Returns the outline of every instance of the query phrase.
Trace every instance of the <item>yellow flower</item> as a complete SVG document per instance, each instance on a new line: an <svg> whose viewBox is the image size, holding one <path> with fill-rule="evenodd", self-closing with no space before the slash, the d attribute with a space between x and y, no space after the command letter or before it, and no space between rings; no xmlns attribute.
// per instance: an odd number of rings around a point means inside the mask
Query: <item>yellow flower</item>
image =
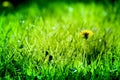
<svg viewBox="0 0 120 80"><path fill-rule="evenodd" d="M85 30L81 31L80 35L87 40L89 37L93 35L93 32L90 30Z"/></svg>
<svg viewBox="0 0 120 80"><path fill-rule="evenodd" d="M2 4L3 7L12 7L12 4L8 1L4 1Z"/></svg>

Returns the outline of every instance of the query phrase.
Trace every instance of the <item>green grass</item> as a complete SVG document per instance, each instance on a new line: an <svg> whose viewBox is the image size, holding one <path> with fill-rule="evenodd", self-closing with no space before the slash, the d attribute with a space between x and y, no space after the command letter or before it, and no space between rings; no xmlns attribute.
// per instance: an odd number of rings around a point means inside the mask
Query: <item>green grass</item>
<svg viewBox="0 0 120 80"><path fill-rule="evenodd" d="M19 80L23 79L32 80L36 79L40 80L44 79L49 80L66 80L64 79L73 80L83 79L88 80L105 80L120 79L120 39L119 41L120 35L119 29L120 24L119 21L120 17L116 5L112 9L111 5L105 6L101 4L88 3L90 4L80 3L72 3L58 2L60 3L54 2L56 3L51 3L44 6L39 6L35 3L33 4L18 10L16 12L5 15L0 15L0 79L12 80L16 79ZM86 41L80 35L81 31L87 29L93 31L95 34ZM84 56L84 52L85 54L87 56Z"/></svg>

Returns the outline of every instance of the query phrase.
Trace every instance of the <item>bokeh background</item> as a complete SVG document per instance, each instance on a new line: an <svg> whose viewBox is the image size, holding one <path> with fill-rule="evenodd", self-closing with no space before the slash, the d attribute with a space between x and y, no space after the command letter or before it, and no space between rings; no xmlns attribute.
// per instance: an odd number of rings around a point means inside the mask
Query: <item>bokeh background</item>
<svg viewBox="0 0 120 80"><path fill-rule="evenodd" d="M118 0L0 0L0 4L2 8L3 6L2 5L5 1L9 1L14 7L14 8L20 5L23 5L24 4L25 5L35 2L39 4L48 4L49 3L58 1L59 2L64 2L62 1L67 2L78 2L91 3L89 2L102 3L104 5L113 5L117 4L115 5L119 4L120 1ZM23 6L23 7L24 7L25 6Z"/></svg>
<svg viewBox="0 0 120 80"><path fill-rule="evenodd" d="M27 7L27 6L32 4L35 3L39 6L41 7L45 6L44 7L48 4L52 3L53 2L59 2L74 3L79 2L86 3L86 4L94 2L94 3L98 3L102 4L106 6L116 6L119 12L119 10L120 4L119 6L120 0L0 0L0 14L3 12L7 13L15 11L21 8Z"/></svg>

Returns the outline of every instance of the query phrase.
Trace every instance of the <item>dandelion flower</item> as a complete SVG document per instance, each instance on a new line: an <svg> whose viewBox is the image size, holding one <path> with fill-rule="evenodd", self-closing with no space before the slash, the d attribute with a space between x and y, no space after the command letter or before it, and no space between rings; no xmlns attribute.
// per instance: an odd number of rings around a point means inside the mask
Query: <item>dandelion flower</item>
<svg viewBox="0 0 120 80"><path fill-rule="evenodd" d="M80 35L87 40L89 37L93 35L93 32L90 30L85 30L81 31Z"/></svg>

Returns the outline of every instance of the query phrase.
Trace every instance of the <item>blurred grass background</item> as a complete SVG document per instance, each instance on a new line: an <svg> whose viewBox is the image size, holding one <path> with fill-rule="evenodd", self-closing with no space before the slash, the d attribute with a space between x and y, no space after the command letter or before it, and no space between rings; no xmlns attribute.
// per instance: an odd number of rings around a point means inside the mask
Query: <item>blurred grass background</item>
<svg viewBox="0 0 120 80"><path fill-rule="evenodd" d="M45 80L43 79L49 80L53 79L54 80L77 80L81 79L90 80L97 80L95 79L102 80L100 79L109 80L119 80L120 78L120 38L119 32L120 28L120 22L119 24L120 19L119 0L61 0L29 0L21 2L20 0L9 0L11 7L4 7L3 4L4 1L1 0L0 13L1 13L0 18L0 80L15 80L13 79L21 80L23 79L28 80ZM87 41L80 36L80 32L87 29L91 31L95 34L87 40Z"/></svg>
<svg viewBox="0 0 120 80"><path fill-rule="evenodd" d="M120 4L119 6L120 2L119 0L21 0L23 1L19 0L0 0L0 11L1 9L0 14L4 12L5 12L6 15L6 11L8 13L9 12L13 12L17 10L19 10L19 8L23 8L27 7L32 4L34 3L38 5L39 5L40 8L45 7L49 4L55 2L62 2L71 3L75 3L79 2L87 4L92 3L101 4L105 6L107 10L108 7L112 7L110 8L113 9L111 8L115 6L117 10L116 9L116 14L119 14L120 12L119 7L120 9ZM3 6L4 2L9 2L7 3L5 4L9 6L7 7Z"/></svg>

